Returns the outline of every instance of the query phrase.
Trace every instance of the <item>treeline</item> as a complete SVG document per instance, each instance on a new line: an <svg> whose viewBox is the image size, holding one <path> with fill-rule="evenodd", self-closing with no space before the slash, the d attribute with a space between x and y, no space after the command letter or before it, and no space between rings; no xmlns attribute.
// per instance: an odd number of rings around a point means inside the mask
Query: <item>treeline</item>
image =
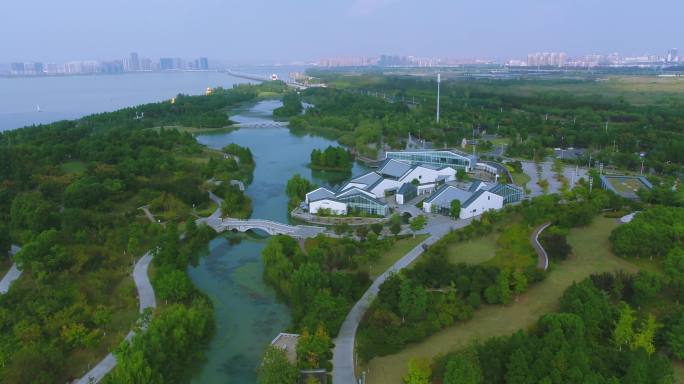
<svg viewBox="0 0 684 384"><path fill-rule="evenodd" d="M326 133L365 156L374 156L380 148L380 143L388 144L393 148L402 148L408 135L432 142L434 147L457 147L464 137L472 137L473 132L496 134L509 139L508 155L530 158L546 153L550 148L563 147L588 148L595 152L593 160L637 171L641 165L640 152L646 152L646 168L652 167L661 172L675 174L684 162L684 141L681 137L684 120L684 98L673 96L666 100L638 105L630 104L623 99L597 95L576 95L570 92L552 90L569 85L576 87L594 87L599 94L602 89L590 80L557 81L553 80L496 80L443 81L441 87L441 113L440 124L434 124L436 82L412 78L374 75L346 76L329 73L321 75L327 83L344 85L347 90L333 89L308 89L302 93L303 98L315 105L302 116L291 119L291 126L297 129ZM654 93L651 97L653 102L659 95ZM582 158L583 165L589 160Z"/></svg>
<svg viewBox="0 0 684 384"><path fill-rule="evenodd" d="M353 164L353 156L349 151L342 147L337 147L329 146L323 151L316 149L312 150L310 157L310 165L312 169L344 171L351 171Z"/></svg>
<svg viewBox="0 0 684 384"><path fill-rule="evenodd" d="M273 116L276 118L287 118L291 117L296 116L302 113L303 107L300 96L297 92L291 92L284 95L282 99L283 106L276 108L273 112Z"/></svg>
<svg viewBox="0 0 684 384"><path fill-rule="evenodd" d="M684 310L678 305L661 317L662 322L635 300L645 289L640 277L619 273L595 275L568 288L560 299L560 313L544 314L530 331L519 331L512 336L493 338L441 358L436 363L431 375L429 365L422 365L427 380L414 382L438 382L447 384L520 383L672 383L674 379L670 360L656 351L668 352L681 357L684 335Z"/></svg>
<svg viewBox="0 0 684 384"><path fill-rule="evenodd" d="M249 85L218 91L212 96L177 98L176 103L159 103L90 116L79 120L59 122L0 133L0 246L3 252L10 242L24 247L15 258L24 273L0 299L0 381L7 383L43 382L48 383L70 381L81 376L98 356L98 351L111 350L131 328L137 316L138 305L130 272L134 261L158 242L161 226L149 222L138 208L149 204L155 213L184 222L191 213L191 206L207 204L207 193L200 188L206 175L217 176L221 173L199 160L217 155L207 152L191 135L172 130L149 128L180 123L182 117L254 98L263 87ZM187 280L172 278L169 282L188 289ZM90 356L92 360L76 363L71 363L75 356Z"/></svg>

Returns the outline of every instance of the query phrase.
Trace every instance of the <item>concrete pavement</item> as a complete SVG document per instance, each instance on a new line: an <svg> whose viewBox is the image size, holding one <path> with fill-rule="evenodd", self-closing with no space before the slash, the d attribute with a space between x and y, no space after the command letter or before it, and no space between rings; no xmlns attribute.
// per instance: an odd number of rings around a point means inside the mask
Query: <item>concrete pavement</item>
<svg viewBox="0 0 684 384"><path fill-rule="evenodd" d="M537 268L547 270L549 265L549 259L546 251L541 245L539 241L539 236L547 227L551 225L551 222L547 222L536 229L531 235L531 242L533 247L538 255L538 259Z"/></svg>
<svg viewBox="0 0 684 384"><path fill-rule="evenodd" d="M353 384L357 383L355 372L355 337L360 321L370 306L373 299L377 295L380 286L391 274L395 273L408 266L422 254L424 246L432 244L451 231L468 225L473 219L455 221L434 216L430 218L425 229L417 233L427 233L431 235L399 260L380 276L376 278L368 289L352 308L343 323L337 336L334 341L335 345L333 352L333 369L332 374L334 384Z"/></svg>
<svg viewBox="0 0 684 384"><path fill-rule="evenodd" d="M12 283L20 277L22 273L14 262L10 269L0 281L0 294L4 294L8 292L10 287ZM12 245L10 250L10 254L12 257L22 249L16 245Z"/></svg>

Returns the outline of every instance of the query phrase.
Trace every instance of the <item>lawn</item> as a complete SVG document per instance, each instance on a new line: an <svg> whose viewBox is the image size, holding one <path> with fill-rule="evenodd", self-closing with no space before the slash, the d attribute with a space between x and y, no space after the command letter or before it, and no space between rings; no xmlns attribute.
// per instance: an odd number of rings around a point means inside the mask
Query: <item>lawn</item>
<svg viewBox="0 0 684 384"><path fill-rule="evenodd" d="M627 261L613 255L608 239L609 234L617 224L616 219L597 218L589 227L571 230L568 239L573 248L573 255L567 260L559 264L544 281L533 286L512 304L507 306L485 306L475 312L474 316L470 321L450 327L433 335L421 343L414 344L396 354L373 359L364 368L367 372L367 384L390 384L400 383L402 377L406 372L407 362L412 358L424 357L429 358L462 348L476 341L482 341L493 336L509 335L520 329L525 329L536 323L540 315L556 310L559 298L566 288L576 281L580 281L594 273L609 272L622 269L631 272L637 272L637 267Z"/></svg>
<svg viewBox="0 0 684 384"><path fill-rule="evenodd" d="M528 184L527 183L531 181L531 177L525 173L523 172L511 172L511 175L513 179L514 184L518 185L519 186L524 187Z"/></svg>
<svg viewBox="0 0 684 384"><path fill-rule="evenodd" d="M487 264L503 268L509 268L514 269L519 268L524 269L531 265L535 265L537 261L537 256L530 242L530 235L533 229L521 224L513 224L506 227L496 240L495 247L495 256L488 261Z"/></svg>
<svg viewBox="0 0 684 384"><path fill-rule="evenodd" d="M374 279L388 269L398 260L405 255L428 237L430 235L416 235L416 238L411 237L403 239L397 240L389 250L380 256L379 260L373 262L368 265L359 266L359 270L368 270L371 278Z"/></svg>
<svg viewBox="0 0 684 384"><path fill-rule="evenodd" d="M682 362L673 362L673 366L675 375L675 379L676 383L683 384L684 384L684 363Z"/></svg>
<svg viewBox="0 0 684 384"><path fill-rule="evenodd" d="M456 264L460 263L473 264L477 264L482 263L494 258L496 251L497 234L492 234L487 236L471 240L453 244L450 244L447 249L447 255L449 262Z"/></svg>

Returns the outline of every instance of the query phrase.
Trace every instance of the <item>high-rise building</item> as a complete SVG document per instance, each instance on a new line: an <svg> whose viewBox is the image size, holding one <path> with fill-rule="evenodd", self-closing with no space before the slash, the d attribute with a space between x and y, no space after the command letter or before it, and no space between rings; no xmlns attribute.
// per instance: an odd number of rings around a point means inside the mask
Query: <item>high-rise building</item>
<svg viewBox="0 0 684 384"><path fill-rule="evenodd" d="M160 68L160 70L171 70L176 69L175 64L175 60L172 58L161 58L159 62Z"/></svg>
<svg viewBox="0 0 684 384"><path fill-rule="evenodd" d="M37 75L41 75L44 74L44 66L42 62L35 62L33 65L33 69L35 74Z"/></svg>
<svg viewBox="0 0 684 384"><path fill-rule="evenodd" d="M206 57L202 57L200 58L199 59L198 68L196 69L203 70L208 70L209 68L208 60Z"/></svg>
<svg viewBox="0 0 684 384"><path fill-rule="evenodd" d="M673 63L679 61L678 54L678 50L677 48L673 48L667 51L666 62L671 63Z"/></svg>
<svg viewBox="0 0 684 384"><path fill-rule="evenodd" d="M133 71L138 71L141 69L140 66L140 60L138 55L136 52L132 52L128 60L128 69L126 70Z"/></svg>
<svg viewBox="0 0 684 384"><path fill-rule="evenodd" d="M25 66L23 62L22 63L18 62L14 62L16 63L11 63L10 67L13 74L23 74L25 71Z"/></svg>
<svg viewBox="0 0 684 384"><path fill-rule="evenodd" d="M152 71L153 69L153 67L152 60L148 58L144 58L140 60L140 69L143 71Z"/></svg>

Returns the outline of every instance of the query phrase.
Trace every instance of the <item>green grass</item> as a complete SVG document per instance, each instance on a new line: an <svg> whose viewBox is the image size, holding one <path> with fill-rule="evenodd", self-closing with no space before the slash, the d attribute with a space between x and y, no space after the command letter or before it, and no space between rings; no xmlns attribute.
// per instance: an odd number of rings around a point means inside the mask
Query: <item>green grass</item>
<svg viewBox="0 0 684 384"><path fill-rule="evenodd" d="M70 174L74 174L81 173L85 172L86 168L86 166L84 162L80 161L72 161L63 163L59 166L65 173Z"/></svg>
<svg viewBox="0 0 684 384"><path fill-rule="evenodd" d="M359 270L368 270L371 278L375 278L384 272L398 260L426 239L430 235L416 235L416 238L411 237L403 239L397 240L388 251L382 254L379 259L367 265L363 265L359 266Z"/></svg>
<svg viewBox="0 0 684 384"><path fill-rule="evenodd" d="M673 363L674 372L675 378L675 382L679 384L684 384L684 362L678 361L674 362Z"/></svg>
<svg viewBox="0 0 684 384"><path fill-rule="evenodd" d="M614 219L597 218L589 227L571 230L567 240L573 247L573 255L567 260L558 264L545 280L531 287L512 304L507 306L486 306L476 311L471 321L455 325L433 335L424 341L409 346L399 353L374 359L363 369L367 371L367 384L390 384L400 383L402 377L406 372L407 362L412 358L430 358L463 348L476 341L483 341L494 336L509 335L520 329L526 329L535 324L541 315L558 309L558 299L568 286L576 281L580 281L592 274L620 270L636 273L637 267L625 260L619 258L612 253L608 239L610 233L617 223Z"/></svg>
<svg viewBox="0 0 684 384"><path fill-rule="evenodd" d="M447 257L450 262L456 264L460 263L475 264L479 264L487 261L495 257L496 251L496 247L497 235L492 234L487 236L471 240L449 245L447 249Z"/></svg>
<svg viewBox="0 0 684 384"><path fill-rule="evenodd" d="M511 174L514 183L519 186L526 187L527 183L531 181L531 177L525 173L523 172L516 172Z"/></svg>
<svg viewBox="0 0 684 384"><path fill-rule="evenodd" d="M521 224L508 225L496 240L496 247L495 256L486 263L501 268L509 268L513 269L518 268L524 269L531 265L535 265L537 261L537 256L530 242L530 235L533 229Z"/></svg>

